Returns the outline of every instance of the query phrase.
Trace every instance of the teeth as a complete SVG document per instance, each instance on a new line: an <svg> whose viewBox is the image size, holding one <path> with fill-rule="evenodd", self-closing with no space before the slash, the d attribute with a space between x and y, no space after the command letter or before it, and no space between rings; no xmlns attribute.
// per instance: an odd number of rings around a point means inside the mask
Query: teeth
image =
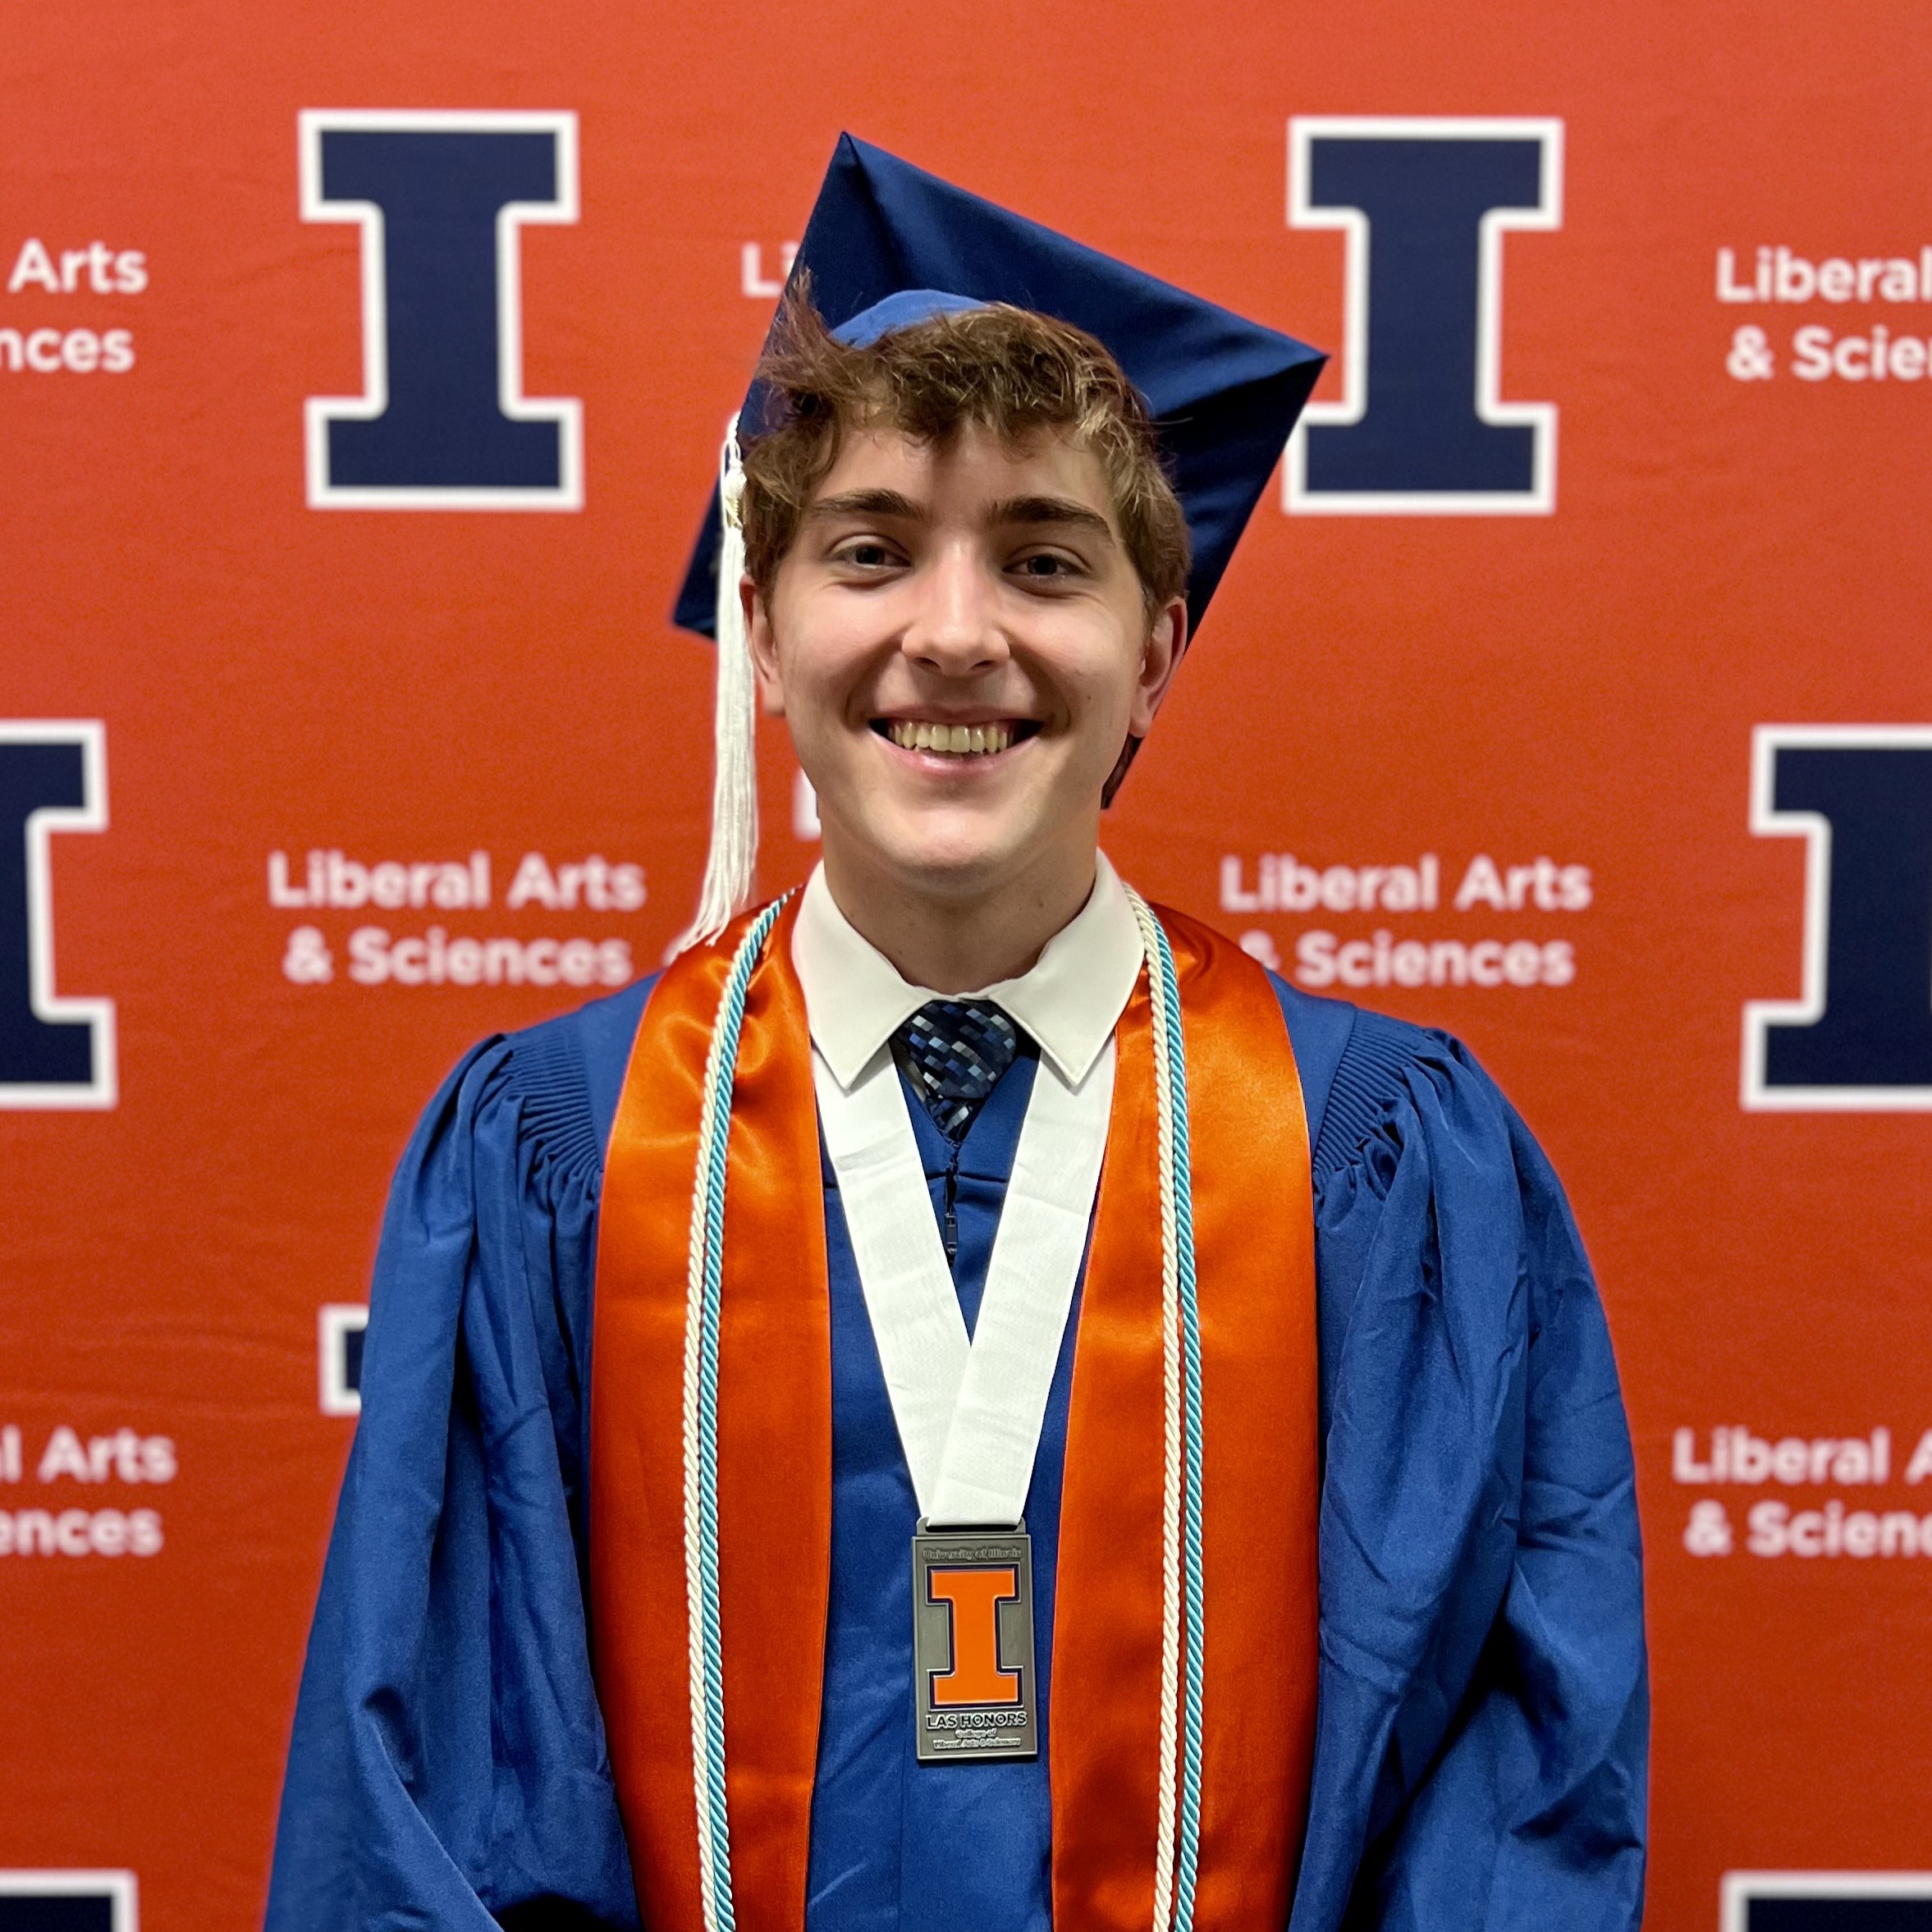
<svg viewBox="0 0 1932 1932"><path fill-rule="evenodd" d="M931 751L952 756L987 755L1005 751L1012 743L1012 730L1005 725L954 726L895 719L888 727L891 741L904 749Z"/></svg>

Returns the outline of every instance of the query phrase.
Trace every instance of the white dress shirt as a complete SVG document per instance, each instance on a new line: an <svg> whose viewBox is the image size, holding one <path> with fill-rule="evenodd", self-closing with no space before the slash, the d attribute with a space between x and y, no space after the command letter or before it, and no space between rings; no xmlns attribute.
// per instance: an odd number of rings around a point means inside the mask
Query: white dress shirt
<svg viewBox="0 0 1932 1932"><path fill-rule="evenodd" d="M837 906L819 866L805 888L792 938L792 957L802 986L813 1045L846 1093L899 1027L928 1001L944 997L994 1001L1031 1036L1066 1085L1080 1087L1111 1036L1142 969L1142 953L1138 927L1118 875L1103 852L1097 854L1095 886L1084 907L1046 945L1034 966L1025 973L970 994L943 995L904 980L892 964L856 931Z"/></svg>

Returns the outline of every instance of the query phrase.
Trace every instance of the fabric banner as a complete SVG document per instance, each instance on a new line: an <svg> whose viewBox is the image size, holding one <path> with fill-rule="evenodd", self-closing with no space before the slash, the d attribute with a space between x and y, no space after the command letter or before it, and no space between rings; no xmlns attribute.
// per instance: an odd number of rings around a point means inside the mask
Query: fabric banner
<svg viewBox="0 0 1932 1932"><path fill-rule="evenodd" d="M0 526L6 533L0 695L0 1925L236 1932L259 1919L297 1673L354 1414L367 1275L388 1174L417 1112L462 1048L653 971L695 902L710 789L711 651L669 616L735 401L840 129L1335 354L1106 831L1110 856L1141 891L1214 923L1295 983L1454 1031L1502 1081L1563 1174L1601 1281L1637 1444L1655 1699L1650 1923L1668 1927L1841 1926L1847 1900L1932 1901L1924 1759L1931 1558L1932 689L1926 675L1932 390L1932 57L1898 7L1469 8L1405 0L1367 11L1194 5L602 9L338 6L325 11L76 1L10 12L0 107ZM817 852L812 799L777 726L760 745L767 890L802 879Z"/></svg>

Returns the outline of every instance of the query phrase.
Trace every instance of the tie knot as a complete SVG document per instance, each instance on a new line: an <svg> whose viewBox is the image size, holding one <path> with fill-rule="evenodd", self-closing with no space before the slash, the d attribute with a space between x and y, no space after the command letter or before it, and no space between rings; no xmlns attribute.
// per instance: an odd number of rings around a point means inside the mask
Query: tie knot
<svg viewBox="0 0 1932 1932"><path fill-rule="evenodd" d="M923 1005L892 1037L902 1064L912 1078L935 1122L950 1139L959 1140L977 1108L1011 1064L1019 1048L1019 1029L1001 1008L990 1001L936 1000Z"/></svg>

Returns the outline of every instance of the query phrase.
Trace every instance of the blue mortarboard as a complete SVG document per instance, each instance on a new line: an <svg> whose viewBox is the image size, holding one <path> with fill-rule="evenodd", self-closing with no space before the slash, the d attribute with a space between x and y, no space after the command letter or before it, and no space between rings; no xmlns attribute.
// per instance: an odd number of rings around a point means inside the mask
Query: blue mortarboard
<svg viewBox="0 0 1932 1932"><path fill-rule="evenodd" d="M1106 346L1146 400L1190 529L1193 560L1187 591L1192 638L1325 359L1321 352L1176 288L942 181L849 135L841 135L792 268L792 282L808 273L816 309L840 339L861 345L937 314L1000 302L1047 314L1084 329ZM767 401L754 381L726 444L720 477L674 611L676 624L720 640L712 843L697 918L681 944L715 937L752 896L758 840L753 678L735 591L743 556L738 520L738 435L753 438L763 426Z"/></svg>
<svg viewBox="0 0 1932 1932"><path fill-rule="evenodd" d="M840 339L863 342L940 312L998 301L1047 314L1087 330L1107 346L1147 402L1190 528L1194 559L1188 590L1193 636L1325 359L1320 351L1195 296L955 187L847 134L841 135L791 271L810 272L813 304ZM706 635L714 634L720 517L714 492L673 614L678 625ZM762 410L755 384L740 416L745 435L755 435Z"/></svg>

